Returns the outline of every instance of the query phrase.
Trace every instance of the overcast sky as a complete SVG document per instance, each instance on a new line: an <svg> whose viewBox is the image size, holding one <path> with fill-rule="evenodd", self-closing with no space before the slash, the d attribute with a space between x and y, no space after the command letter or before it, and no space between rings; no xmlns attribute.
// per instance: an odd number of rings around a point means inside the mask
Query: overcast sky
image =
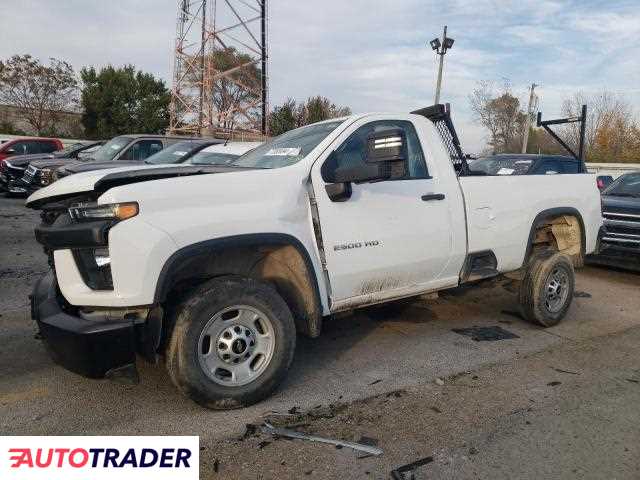
<svg viewBox="0 0 640 480"><path fill-rule="evenodd" d="M437 70L436 57L426 44L447 24L456 44L446 57L442 101L449 101L466 151L479 152L486 140L484 131L473 122L467 98L479 80L510 81L516 94L525 102L529 83L539 83L540 107L546 117L558 116L562 99L579 90L594 92L607 89L625 96L640 111L640 1L466 0L270 0L270 102L277 105L287 97L299 99L318 94L327 96L338 104L350 106L354 112L379 111L404 111L432 104ZM18 53L29 53L42 59L54 57L69 61L78 71L82 66L132 63L169 81L172 45L175 37L176 0L0 0L0 59Z"/></svg>

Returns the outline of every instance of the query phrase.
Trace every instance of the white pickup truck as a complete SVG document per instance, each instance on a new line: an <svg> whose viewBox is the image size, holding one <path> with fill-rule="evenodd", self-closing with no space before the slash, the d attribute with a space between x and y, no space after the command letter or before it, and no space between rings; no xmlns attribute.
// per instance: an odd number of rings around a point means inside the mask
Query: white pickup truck
<svg viewBox="0 0 640 480"><path fill-rule="evenodd" d="M122 172L97 171L70 176L34 193L26 202L29 207L42 210L42 222L36 229L36 237L49 253L52 271L37 284L31 297L33 316L54 359L68 369L92 378L122 374L136 375L136 353L154 361L162 357L176 386L195 401L210 408L232 408L251 404L268 396L284 378L294 356L297 333L313 337L320 335L323 317L343 311L440 290L507 274L519 283L523 316L546 327L562 320L572 302L575 266L597 248L601 219L600 197L593 174L538 176L482 176L469 174L447 107L436 105L408 114L364 114L326 121L290 131L223 166L172 167Z"/></svg>

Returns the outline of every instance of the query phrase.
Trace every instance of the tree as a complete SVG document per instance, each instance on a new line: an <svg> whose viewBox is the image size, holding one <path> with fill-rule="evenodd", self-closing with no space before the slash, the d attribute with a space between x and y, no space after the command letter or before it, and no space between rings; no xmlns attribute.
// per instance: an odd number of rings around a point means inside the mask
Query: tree
<svg viewBox="0 0 640 480"><path fill-rule="evenodd" d="M637 162L640 158L640 150L638 146L638 126L635 120L633 111L628 101L624 97L605 91L590 95L583 92L578 92L563 102L563 116L580 116L582 105L586 104L588 108L585 132L585 157L588 161L597 162ZM580 123L573 123L566 126L563 132L570 146L578 150Z"/></svg>
<svg viewBox="0 0 640 480"><path fill-rule="evenodd" d="M231 46L221 50L217 50L213 53L212 64L216 72L231 71L226 75L217 77L212 83L212 89L210 93L213 104L218 112L233 112L227 118L219 116L218 121L219 127L232 129L237 121L237 117L244 117L245 122L249 123L252 128L257 129L261 112L254 108L242 109L247 106L260 103L262 99L261 92L261 70L257 67L255 59L247 54L241 53Z"/></svg>
<svg viewBox="0 0 640 480"><path fill-rule="evenodd" d="M16 106L22 110L25 120L35 131L38 135L55 130L55 125L59 112L74 108L77 104L78 82L72 67L69 63L52 58L49 59L49 65L45 65L30 55L15 55L6 61L0 61L0 102Z"/></svg>
<svg viewBox="0 0 640 480"><path fill-rule="evenodd" d="M296 112L296 104L295 100L288 98L283 104L282 106L275 106L269 116L268 121L268 129L271 136L276 136L298 127Z"/></svg>
<svg viewBox="0 0 640 480"><path fill-rule="evenodd" d="M274 107L269 116L269 131L270 135L275 136L279 135L291 129L325 120L350 115L351 111L349 107L338 107L327 98L320 96L307 98L307 101L299 104L293 99L287 99L283 105Z"/></svg>
<svg viewBox="0 0 640 480"><path fill-rule="evenodd" d="M482 81L469 97L471 108L476 118L489 132L489 143L494 153L505 153L518 152L522 144L522 140L526 118L526 113L522 110L519 99L512 94L508 82L505 82L500 90L496 92L493 83Z"/></svg>
<svg viewBox="0 0 640 480"><path fill-rule="evenodd" d="M141 133L154 134L163 133L168 126L170 94L163 81L155 78L152 74L136 70L132 64L121 68L105 67L98 72L92 67L82 69L80 74L83 84L81 103L84 110L82 120L86 136L90 138L108 138L127 133Z"/></svg>

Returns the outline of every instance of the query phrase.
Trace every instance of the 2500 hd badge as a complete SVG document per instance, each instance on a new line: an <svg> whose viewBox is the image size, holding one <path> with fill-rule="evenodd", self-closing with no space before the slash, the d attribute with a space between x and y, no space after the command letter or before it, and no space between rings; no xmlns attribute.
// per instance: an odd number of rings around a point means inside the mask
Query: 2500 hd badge
<svg viewBox="0 0 640 480"><path fill-rule="evenodd" d="M366 247L375 247L381 245L381 242L377 240L370 240L372 241L356 242L338 245L334 245L334 251L348 250Z"/></svg>

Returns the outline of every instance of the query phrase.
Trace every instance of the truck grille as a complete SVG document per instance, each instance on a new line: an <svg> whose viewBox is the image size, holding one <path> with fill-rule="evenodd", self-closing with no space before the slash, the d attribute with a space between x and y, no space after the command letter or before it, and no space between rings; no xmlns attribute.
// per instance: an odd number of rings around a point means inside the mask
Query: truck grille
<svg viewBox="0 0 640 480"><path fill-rule="evenodd" d="M23 179L29 183L32 183L33 180L37 175L39 171L36 167L32 166L29 166L25 172Z"/></svg>
<svg viewBox="0 0 640 480"><path fill-rule="evenodd" d="M627 209L623 210L608 210L603 212L604 224L606 228L606 233L602 240L606 242L632 247L640 247L640 211L630 210Z"/></svg>

